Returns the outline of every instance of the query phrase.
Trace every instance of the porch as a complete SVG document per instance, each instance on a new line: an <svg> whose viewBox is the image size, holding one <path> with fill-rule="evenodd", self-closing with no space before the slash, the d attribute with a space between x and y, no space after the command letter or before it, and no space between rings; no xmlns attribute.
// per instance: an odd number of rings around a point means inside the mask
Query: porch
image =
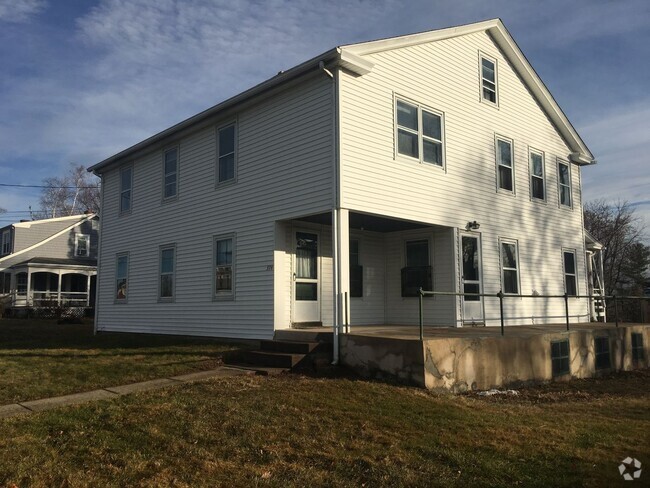
<svg viewBox="0 0 650 488"><path fill-rule="evenodd" d="M20 309L25 308L49 308L56 307L85 308L94 306L96 278L96 262L85 259L70 259L34 258L10 267L11 275L8 308Z"/></svg>

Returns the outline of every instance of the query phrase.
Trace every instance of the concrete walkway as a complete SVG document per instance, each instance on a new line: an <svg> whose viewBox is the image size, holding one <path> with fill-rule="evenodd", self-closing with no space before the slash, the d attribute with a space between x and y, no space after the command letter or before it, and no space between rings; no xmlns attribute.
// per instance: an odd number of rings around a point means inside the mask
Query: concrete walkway
<svg viewBox="0 0 650 488"><path fill-rule="evenodd" d="M170 386L213 378L238 376L255 374L255 371L223 366L215 369L180 375L124 385L99 389L85 392L66 395L0 406L0 419L22 414L28 414L52 409L64 406L81 404L92 401L110 399L133 393L160 389Z"/></svg>

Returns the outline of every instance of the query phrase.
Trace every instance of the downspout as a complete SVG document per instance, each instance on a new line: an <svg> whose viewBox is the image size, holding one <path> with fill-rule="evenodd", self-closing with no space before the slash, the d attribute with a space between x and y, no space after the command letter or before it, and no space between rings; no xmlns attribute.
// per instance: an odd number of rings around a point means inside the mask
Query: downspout
<svg viewBox="0 0 650 488"><path fill-rule="evenodd" d="M102 234L102 228L103 220L101 216L101 213L104 207L104 181L103 176L100 175L101 182L100 185L100 206L98 214L99 219L98 236L96 277L95 290L95 304L93 334L96 335L97 333L98 320L99 302L100 292L99 294L100 282L100 276L104 275L100 271L101 262Z"/></svg>
<svg viewBox="0 0 650 488"><path fill-rule="evenodd" d="M335 70L337 77L326 67L324 61L319 61L319 68L331 79L333 84L332 95L332 135L333 139L332 150L333 172L333 197L332 220L333 268L333 352L332 365L337 365L339 361L340 344L339 291L339 261L338 230L339 220L338 209L340 208L339 181L338 126L338 85L337 80L339 69Z"/></svg>

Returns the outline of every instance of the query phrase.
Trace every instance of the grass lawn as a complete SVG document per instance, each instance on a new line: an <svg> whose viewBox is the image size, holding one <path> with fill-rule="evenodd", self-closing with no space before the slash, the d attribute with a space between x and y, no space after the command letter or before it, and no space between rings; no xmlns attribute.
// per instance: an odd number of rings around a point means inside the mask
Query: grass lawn
<svg viewBox="0 0 650 488"><path fill-rule="evenodd" d="M343 378L315 378L295 376L222 378L32 415L0 420L0 486L349 486L629 486L642 486L650 476L650 370L622 374L608 379L552 384L523 391L518 397L491 397L439 395L416 389ZM617 465L628 455L640 459L644 469L641 481L626 484L618 473Z"/></svg>
<svg viewBox="0 0 650 488"><path fill-rule="evenodd" d="M237 347L237 345L220 343L213 340L130 334L110 334L104 333L94 336L92 324L74 325L58 325L52 320L0 319L0 405L90 390L216 367L220 364L223 352Z"/></svg>

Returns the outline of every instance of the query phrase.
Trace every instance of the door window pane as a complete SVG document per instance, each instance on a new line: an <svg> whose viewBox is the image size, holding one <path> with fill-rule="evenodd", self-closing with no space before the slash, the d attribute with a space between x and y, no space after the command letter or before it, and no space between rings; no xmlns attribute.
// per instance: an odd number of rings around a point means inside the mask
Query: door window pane
<svg viewBox="0 0 650 488"><path fill-rule="evenodd" d="M296 235L296 278L313 279L317 279L317 248L318 246L316 234L298 232Z"/></svg>
<svg viewBox="0 0 650 488"><path fill-rule="evenodd" d="M463 236L462 239L463 265L463 279L470 281L479 281L479 266L478 243L478 239L470 237Z"/></svg>
<svg viewBox="0 0 650 488"><path fill-rule="evenodd" d="M296 300L301 301L317 301L317 283L306 283L296 282Z"/></svg>

